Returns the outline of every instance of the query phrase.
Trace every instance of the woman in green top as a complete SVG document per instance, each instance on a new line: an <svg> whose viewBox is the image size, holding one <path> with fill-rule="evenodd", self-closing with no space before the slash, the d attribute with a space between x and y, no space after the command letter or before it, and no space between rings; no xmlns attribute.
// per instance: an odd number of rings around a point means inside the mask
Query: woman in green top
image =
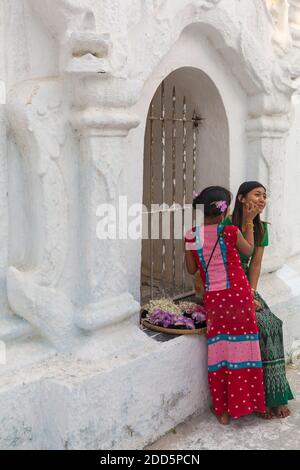
<svg viewBox="0 0 300 470"><path fill-rule="evenodd" d="M266 188L261 184L254 181L250 181L242 184L238 191L232 216L223 222L227 225L234 225L238 226L242 233L245 232L245 218L243 217L245 204L253 203L257 206L257 215L253 221L255 248L254 254L249 258L244 255L240 254L243 267L246 273L252 289L256 310L257 321L259 330L261 355L262 355L265 395L266 399L267 413L264 417L271 418L275 415L276 417L283 418L290 415L290 409L286 406L289 400L294 398L287 380L286 376L284 352L282 326L282 321L272 313L266 303L256 290L261 270L264 247L268 245L268 227L266 222L261 222L260 215L263 211L266 205Z"/></svg>

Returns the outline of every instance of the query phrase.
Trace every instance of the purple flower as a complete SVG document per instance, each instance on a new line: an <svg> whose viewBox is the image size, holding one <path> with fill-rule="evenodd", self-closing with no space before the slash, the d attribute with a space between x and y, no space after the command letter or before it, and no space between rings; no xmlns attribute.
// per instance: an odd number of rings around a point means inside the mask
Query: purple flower
<svg viewBox="0 0 300 470"><path fill-rule="evenodd" d="M204 316L205 318L206 314L204 307L201 305L189 302L182 302L179 304L183 312L185 312L187 315L191 315L195 313L202 313Z"/></svg>
<svg viewBox="0 0 300 470"><path fill-rule="evenodd" d="M220 201L217 201L215 204L217 208L221 211L221 213L225 212L225 211L227 208L227 202L224 200Z"/></svg>
<svg viewBox="0 0 300 470"><path fill-rule="evenodd" d="M176 314L176 313L164 310L158 307L155 308L151 314L149 313L147 317L149 322L155 325L161 326L165 328L172 327L181 327L189 329L196 329L195 323L199 323L204 322L206 318L204 309L202 305L195 304L189 303L185 303L185 312L181 315Z"/></svg>
<svg viewBox="0 0 300 470"><path fill-rule="evenodd" d="M195 325L192 319L182 316L178 316L175 323L175 326L181 326L185 327L189 329L195 329Z"/></svg>
<svg viewBox="0 0 300 470"><path fill-rule="evenodd" d="M201 313L205 316L206 316L206 312L204 307L203 305L199 305L197 304L194 310L194 313Z"/></svg>
<svg viewBox="0 0 300 470"><path fill-rule="evenodd" d="M166 327L168 327L174 324L177 318L177 315L171 312L169 312L156 308L148 317L149 322L156 325Z"/></svg>
<svg viewBox="0 0 300 470"><path fill-rule="evenodd" d="M206 316L203 312L199 311L196 311L192 313L192 316L191 314L193 320L197 323L204 322L206 320Z"/></svg>

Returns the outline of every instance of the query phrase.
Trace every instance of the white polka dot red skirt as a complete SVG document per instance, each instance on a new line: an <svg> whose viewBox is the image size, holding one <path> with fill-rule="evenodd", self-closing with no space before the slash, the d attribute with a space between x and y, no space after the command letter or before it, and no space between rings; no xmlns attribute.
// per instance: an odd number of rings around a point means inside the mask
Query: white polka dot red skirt
<svg viewBox="0 0 300 470"><path fill-rule="evenodd" d="M208 225L192 229L194 235L192 251L197 262L205 289L204 302L207 318L208 360L208 379L214 408L217 416L227 412L232 418L237 418L255 411L264 413L266 411L261 357L254 304L250 286L242 268L239 255L235 247L238 229L234 226ZM205 271L210 255L220 232L222 234L206 273ZM187 240L191 241L192 234L188 232Z"/></svg>

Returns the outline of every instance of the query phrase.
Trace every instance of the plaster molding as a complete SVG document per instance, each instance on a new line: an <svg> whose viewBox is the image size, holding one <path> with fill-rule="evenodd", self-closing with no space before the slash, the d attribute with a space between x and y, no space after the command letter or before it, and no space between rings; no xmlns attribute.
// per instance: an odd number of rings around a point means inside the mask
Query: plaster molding
<svg viewBox="0 0 300 470"><path fill-rule="evenodd" d="M112 21L111 12L121 7L116 0L108 9L104 4L102 11L91 2L81 2L80 7L72 0L46 0L42 3L38 0L30 0L32 7L56 37L60 39L61 73L96 74L118 77L125 79L138 79L140 83L140 90L154 68L172 46L183 31L190 25L198 23L201 28L224 54L225 60L230 60L229 56L233 54L239 63L235 64L236 75L247 92L254 94L260 91L269 92L273 85L272 74L268 74L275 60L270 56L273 51L261 49L260 44L247 24L232 16L229 3L218 0L185 0L179 3L168 0L158 1L149 0L146 4L137 2L133 5L122 1L122 11L126 16L119 15ZM288 0L281 0L279 4L269 6L259 12L265 15L266 27L273 28L278 47L282 49L282 53L286 53L289 45L288 37ZM138 61L141 56L141 47L147 52L147 63ZM107 16L107 30L99 30L100 24L104 25ZM135 21L130 21L129 14L134 16ZM281 76L280 70L276 69L275 73ZM253 41L257 41L257 47L253 47Z"/></svg>
<svg viewBox="0 0 300 470"><path fill-rule="evenodd" d="M290 7L289 10L289 23L291 34L293 41L293 46L296 48L300 48L300 5L299 0L289 0Z"/></svg>
<svg viewBox="0 0 300 470"><path fill-rule="evenodd" d="M123 109L93 108L87 108L83 111L78 111L73 114L72 119L73 127L77 130L79 130L81 135L108 136L122 136L126 137L130 129L137 127L140 122L139 116L122 110Z"/></svg>
<svg viewBox="0 0 300 470"><path fill-rule="evenodd" d="M85 260L84 275L86 298L76 317L77 326L88 329L107 325L107 317L111 323L130 314L137 308L137 304L128 293L126 285L121 284L127 272L119 260L120 245L113 248L102 240L95 239L96 209L100 202L115 203L118 193L118 182L126 157L126 138L130 130L139 124L139 117L131 113L130 109L140 98L144 85L160 62L175 44L179 37L193 27L193 35L205 36L212 42L249 97L249 118L247 129L249 139L255 146L256 158L262 158L267 161L270 181L275 182L270 158L280 158L271 150L275 140L283 142L286 131L291 96L295 88L287 63L279 57L288 51L287 14L287 0L282 0L277 9L268 11L265 5L258 2L257 14L265 27L263 34L254 35L252 23L248 24L247 19L232 15L233 3L216 0L148 1L144 3L113 0L109 4L83 1L79 7L71 0L50 0L46 0L42 8L40 0L30 0L32 6L57 39L61 74L65 76L72 87L73 105L71 120L74 129L79 132L81 157L81 196L84 206L85 220L83 224L81 242ZM275 52L271 41L272 35L281 50ZM260 40L266 40L268 32L270 38L262 49ZM126 299L119 308L115 312L115 306L121 299ZM134 10L136 14L133 21L128 20Z"/></svg>
<svg viewBox="0 0 300 470"><path fill-rule="evenodd" d="M207 36L225 60L247 94L254 95L261 93L271 93L279 87L289 95L292 84L288 76L287 64L275 54L271 41L265 48L261 47L260 37L256 35L245 21L235 18L225 1L218 3L215 8L205 11L201 2L195 0L180 3L181 7L176 6L172 7L167 1L158 16L145 18L141 29L143 36L134 36L135 40L132 46L132 53L135 58L135 76L143 83L148 79L152 72L181 35L191 27L197 27L200 34ZM265 15L265 25L272 34L272 26L267 9L263 7L257 14ZM145 51L147 55L147 62L138 59L145 56ZM195 35L196 30L192 29Z"/></svg>
<svg viewBox="0 0 300 470"><path fill-rule="evenodd" d="M95 20L92 10L86 5L84 5L85 2L79 2L75 0L43 0L42 2L39 0L28 0L29 3L33 11L39 16L46 27L57 40L61 43L65 42L65 37L69 35L72 31L76 31L81 25L85 25L88 29L95 25Z"/></svg>
<svg viewBox="0 0 300 470"><path fill-rule="evenodd" d="M24 173L29 199L28 211L30 219L31 230L28 249L22 266L12 266L8 267L7 284L8 299L13 312L30 322L41 334L60 349L69 346L75 334L73 322L73 309L71 301L56 287L64 269L68 252L68 239L69 209L68 194L60 162L62 147L65 143L67 119L62 81L55 79L35 80L22 82L10 91L7 105L9 121L24 163Z"/></svg>
<svg viewBox="0 0 300 470"><path fill-rule="evenodd" d="M258 170L261 161L265 162L267 173L267 181L265 181L268 193L267 221L272 223L272 243L276 247L276 251L269 260L268 265L269 271L275 271L282 267L288 255L288 248L285 242L287 235L284 207L285 183L286 151L285 153L286 140L290 127L290 113L278 115L270 113L271 114L255 117L247 121L246 128L249 144L249 150L248 152L252 167L256 167L257 178L259 181Z"/></svg>
<svg viewBox="0 0 300 470"><path fill-rule="evenodd" d="M272 39L274 44L275 50L279 56L283 56L289 51L292 46L292 38L290 30L289 19L289 6L290 1L286 0L266 0L267 8L270 14L273 26L273 32Z"/></svg>

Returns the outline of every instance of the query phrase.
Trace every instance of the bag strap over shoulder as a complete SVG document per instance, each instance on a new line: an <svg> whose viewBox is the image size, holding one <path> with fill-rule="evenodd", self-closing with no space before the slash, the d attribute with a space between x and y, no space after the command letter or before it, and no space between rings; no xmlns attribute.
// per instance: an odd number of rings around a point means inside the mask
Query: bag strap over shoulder
<svg viewBox="0 0 300 470"><path fill-rule="evenodd" d="M224 230L224 226L223 226L221 231L219 232L216 242L212 251L208 262L205 270L205 275L206 275L212 258L218 243L220 238L222 235Z"/></svg>

